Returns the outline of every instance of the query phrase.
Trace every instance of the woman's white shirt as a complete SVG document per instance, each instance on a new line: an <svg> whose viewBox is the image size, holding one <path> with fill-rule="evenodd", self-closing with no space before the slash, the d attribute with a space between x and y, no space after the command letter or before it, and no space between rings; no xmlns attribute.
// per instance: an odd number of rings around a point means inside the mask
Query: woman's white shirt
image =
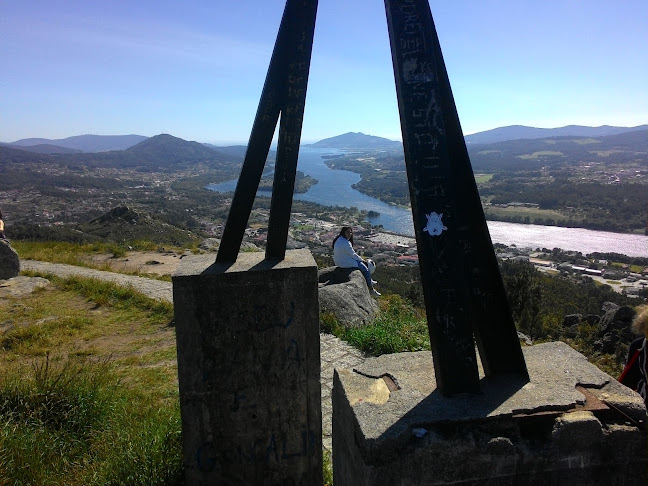
<svg viewBox="0 0 648 486"><path fill-rule="evenodd" d="M343 236L341 236L335 241L334 248L334 262L336 266L343 268L356 268L359 261L363 259L354 251L350 241Z"/></svg>

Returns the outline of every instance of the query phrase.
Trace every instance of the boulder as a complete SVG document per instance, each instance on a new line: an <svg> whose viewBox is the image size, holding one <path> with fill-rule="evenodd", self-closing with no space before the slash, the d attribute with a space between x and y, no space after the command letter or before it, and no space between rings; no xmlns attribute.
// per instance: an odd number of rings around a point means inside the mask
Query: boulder
<svg viewBox="0 0 648 486"><path fill-rule="evenodd" d="M10 279L0 281L0 298L11 296L12 297L22 297L33 293L35 290L46 287L50 284L50 281L44 278L38 277L32 277L22 276L18 276ZM2 331L1 326L0 327L0 331Z"/></svg>
<svg viewBox="0 0 648 486"><path fill-rule="evenodd" d="M578 326L581 324L583 315L579 314L564 315L562 326L565 337L573 338L578 335Z"/></svg>
<svg viewBox="0 0 648 486"><path fill-rule="evenodd" d="M525 344L526 345L530 346L534 344L533 343L530 337L519 331L517 331L517 335L520 342Z"/></svg>
<svg viewBox="0 0 648 486"><path fill-rule="evenodd" d="M581 322L582 318L582 314L570 314L572 315L568 315L564 316L563 323L563 327L567 327L578 326Z"/></svg>
<svg viewBox="0 0 648 486"><path fill-rule="evenodd" d="M206 238L198 245L200 249L210 251L217 251L220 245L220 239L214 238Z"/></svg>
<svg viewBox="0 0 648 486"><path fill-rule="evenodd" d="M6 240L0 240L0 280L10 279L19 275L20 271L20 261L17 253Z"/></svg>
<svg viewBox="0 0 648 486"><path fill-rule="evenodd" d="M610 333L605 334L601 339L594 342L594 349L598 352L611 354L615 352L619 340L617 336L614 335L617 333Z"/></svg>
<svg viewBox="0 0 648 486"><path fill-rule="evenodd" d="M635 314L634 309L628 306L620 306L607 302L602 306L605 313L600 319L599 324L599 332L601 336L613 330L630 331L630 327Z"/></svg>
<svg viewBox="0 0 648 486"><path fill-rule="evenodd" d="M588 324L593 325L597 324L600 320L601 316L594 314L588 314L582 319Z"/></svg>
<svg viewBox="0 0 648 486"><path fill-rule="evenodd" d="M372 323L378 310L378 304L371 296L364 277L359 269L348 269L336 267L329 267L319 271L319 302L320 312L332 313L343 327L359 327Z"/></svg>

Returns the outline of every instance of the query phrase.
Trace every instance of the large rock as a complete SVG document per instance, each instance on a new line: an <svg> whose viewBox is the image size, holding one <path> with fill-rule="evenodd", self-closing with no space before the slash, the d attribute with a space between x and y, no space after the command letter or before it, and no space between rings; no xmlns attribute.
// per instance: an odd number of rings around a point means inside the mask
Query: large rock
<svg viewBox="0 0 648 486"><path fill-rule="evenodd" d="M582 318L582 314L572 314L564 316L563 321L563 327L567 327L578 326L581 322Z"/></svg>
<svg viewBox="0 0 648 486"><path fill-rule="evenodd" d="M20 261L17 253L6 240L0 240L0 280L10 279L19 275L20 271Z"/></svg>
<svg viewBox="0 0 648 486"><path fill-rule="evenodd" d="M613 303L607 302L603 304L602 309L604 313L599 322L599 334L602 338L594 342L594 350L604 353L613 353L617 350L619 343L630 343L634 336L631 330L631 326L635 313L634 309L628 306L620 306Z"/></svg>
<svg viewBox="0 0 648 486"><path fill-rule="evenodd" d="M620 306L607 302L603 306L604 313L599 322L600 334L604 334L614 330L629 331L635 313L634 309L628 306Z"/></svg>
<svg viewBox="0 0 648 486"><path fill-rule="evenodd" d="M378 304L370 295L364 276L358 269L345 269L337 267L329 267L319 271L319 301L320 311L332 313L343 327L360 327L372 322L378 310Z"/></svg>

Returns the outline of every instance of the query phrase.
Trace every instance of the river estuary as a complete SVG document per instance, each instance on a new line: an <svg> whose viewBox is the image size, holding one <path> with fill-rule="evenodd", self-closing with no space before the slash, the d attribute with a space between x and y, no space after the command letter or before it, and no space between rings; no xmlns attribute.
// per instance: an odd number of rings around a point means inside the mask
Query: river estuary
<svg viewBox="0 0 648 486"><path fill-rule="evenodd" d="M329 206L356 207L363 210L379 212L380 216L368 220L375 225L381 224L388 231L409 236L414 236L411 211L393 206L355 190L351 186L360 180L360 175L349 171L330 169L324 162L323 155L339 153L336 149L320 149L309 147L300 147L298 170L320 181L303 194L296 194L294 198ZM613 252L636 257L648 257L648 236L635 234L623 234L583 229L533 225L489 221L488 225L492 241L512 246L538 248L559 248L570 251L579 251L585 254L596 252ZM233 192L236 185L236 179L218 184L210 184L207 188L219 192ZM261 195L271 195L268 191Z"/></svg>

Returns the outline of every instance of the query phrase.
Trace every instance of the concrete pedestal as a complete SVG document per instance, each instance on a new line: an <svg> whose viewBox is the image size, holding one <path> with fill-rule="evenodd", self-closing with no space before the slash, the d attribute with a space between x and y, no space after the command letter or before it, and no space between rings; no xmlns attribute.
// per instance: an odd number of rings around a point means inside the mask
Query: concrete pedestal
<svg viewBox="0 0 648 486"><path fill-rule="evenodd" d="M187 485L313 485L322 483L321 413L317 266L308 250L288 251L282 262L265 262L263 253L241 253L235 264L213 264L213 256L191 256L183 259L173 279L173 286L183 438L183 453Z"/></svg>
<svg viewBox="0 0 648 486"><path fill-rule="evenodd" d="M645 407L640 397L594 366L564 343L556 342L523 348L531 381L525 384L512 378L481 379L481 394L448 398L436 390L432 359L429 352L393 354L367 360L354 370L337 370L333 389L333 465L335 486L396 485L643 485L647 484L648 457Z"/></svg>

